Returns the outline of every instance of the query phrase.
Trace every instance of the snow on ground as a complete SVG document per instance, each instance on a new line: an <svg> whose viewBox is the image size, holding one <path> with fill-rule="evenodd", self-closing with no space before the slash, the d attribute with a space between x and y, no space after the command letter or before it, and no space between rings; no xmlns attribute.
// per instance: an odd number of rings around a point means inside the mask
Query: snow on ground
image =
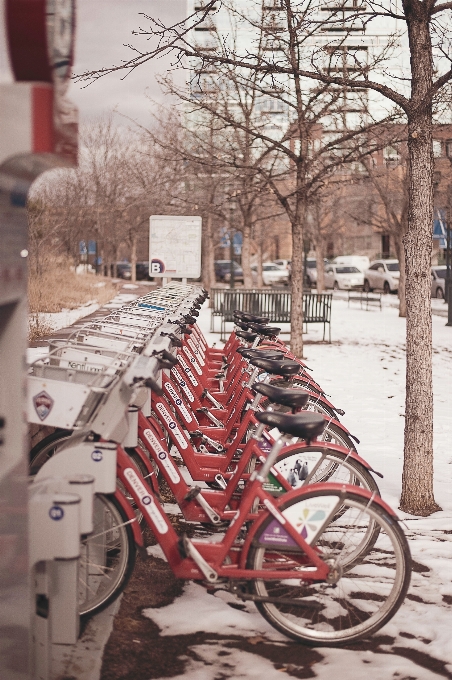
<svg viewBox="0 0 452 680"><path fill-rule="evenodd" d="M91 301L73 310L64 309L60 312L54 313L39 313L39 318L42 324L48 326L52 332L70 326L80 319L93 313L100 308L100 304L95 301Z"/></svg>
<svg viewBox="0 0 452 680"><path fill-rule="evenodd" d="M225 637L223 646L216 641L192 646L193 656L188 658L184 680L215 680L219 678L280 678L282 670L292 677L317 677L323 680L363 680L430 680L452 676L451 616L452 612L452 465L450 408L452 377L452 328L446 327L444 317L433 316L433 364L435 411L435 495L443 510L427 518L403 517L415 565L408 597L396 616L371 640L354 649L318 648L319 660L303 670L304 648L300 646L300 664L277 669L272 662L262 656L235 648L230 639L231 634L266 640L275 645L289 644L261 618L250 602L244 605L223 592L209 594L199 585L187 583L182 596L167 607L146 610L145 614L155 621L165 636L201 631L221 633ZM405 320L398 318L398 309L385 305L383 311L348 308L346 301L336 299L333 304L332 323L332 344L322 343L322 326L310 326L305 339L306 362L313 370L313 375L331 397L332 403L346 411L343 422L361 441L358 450L385 478L378 481L383 497L392 507L397 508L400 496L403 455L405 358ZM199 322L210 345L222 346L219 334L210 334L210 312L205 306L201 311ZM156 557L161 556L158 546L151 550Z"/></svg>

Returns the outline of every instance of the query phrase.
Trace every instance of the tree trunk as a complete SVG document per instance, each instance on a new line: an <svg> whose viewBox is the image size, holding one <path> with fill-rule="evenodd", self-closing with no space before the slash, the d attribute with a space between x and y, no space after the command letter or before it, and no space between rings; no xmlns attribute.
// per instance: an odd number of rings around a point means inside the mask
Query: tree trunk
<svg viewBox="0 0 452 680"><path fill-rule="evenodd" d="M399 317L406 318L406 276L405 255L405 251L403 243L403 237L397 236L394 240L395 248L398 260L399 260L400 274L398 289L399 307Z"/></svg>
<svg viewBox="0 0 452 680"><path fill-rule="evenodd" d="M244 223L242 235L243 239L242 244L242 265L244 280L244 288L249 289L253 287L252 275L251 270L251 226L247 224L245 219Z"/></svg>
<svg viewBox="0 0 452 680"><path fill-rule="evenodd" d="M296 218L292 224L292 250L291 273L292 290L291 313L291 341L290 346L293 353L301 359L303 356L303 289L304 269L303 246L303 230L306 208L304 199L298 199L299 203Z"/></svg>
<svg viewBox="0 0 452 680"><path fill-rule="evenodd" d="M420 91L422 103L410 110L408 127L409 133L408 145L410 164L408 228L405 238L406 276L406 393L404 463L400 509L406 512L417 515L426 516L440 509L435 501L433 491L433 415L431 289L431 277L430 273L432 242L433 196L432 111L426 102L432 79L431 47L428 26L421 21L414 21L415 26L409 25L412 73L412 102L416 103Z"/></svg>
<svg viewBox="0 0 452 680"><path fill-rule="evenodd" d="M203 222L202 239L202 283L204 288L209 292L215 282L214 254L212 230L212 216L209 212L206 218Z"/></svg>
<svg viewBox="0 0 452 680"><path fill-rule="evenodd" d="M257 279L256 284L257 288L262 288L263 286L262 264L263 260L262 236L261 231L261 227L259 227L259 232L257 242L258 240L257 249Z"/></svg>
<svg viewBox="0 0 452 680"><path fill-rule="evenodd" d="M317 281L316 287L318 293L324 292L325 288L324 277L325 270L324 265L324 240L319 233L315 242L316 250L316 259Z"/></svg>
<svg viewBox="0 0 452 680"><path fill-rule="evenodd" d="M133 233L131 241L131 282L135 284L136 282L136 275L137 253L137 234Z"/></svg>

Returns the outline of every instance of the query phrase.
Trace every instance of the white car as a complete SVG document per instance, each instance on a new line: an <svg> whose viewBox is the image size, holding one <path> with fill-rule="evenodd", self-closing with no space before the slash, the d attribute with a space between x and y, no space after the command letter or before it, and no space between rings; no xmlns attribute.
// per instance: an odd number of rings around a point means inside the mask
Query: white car
<svg viewBox="0 0 452 680"><path fill-rule="evenodd" d="M344 265L328 264L325 269L325 288L332 288L335 290L345 290L358 289L362 288L364 280L364 275L357 267Z"/></svg>
<svg viewBox="0 0 452 680"><path fill-rule="evenodd" d="M380 260L373 262L364 274L364 291L368 292L377 289L381 289L386 294L393 292L397 292L399 283L400 273L399 262L395 259L389 259L387 260Z"/></svg>
<svg viewBox="0 0 452 680"><path fill-rule="evenodd" d="M289 271L286 269L279 266L274 262L264 262L262 265L262 276L264 285L269 285L280 284L284 285L288 283L289 277ZM257 267L255 264L252 268L253 278L257 278Z"/></svg>

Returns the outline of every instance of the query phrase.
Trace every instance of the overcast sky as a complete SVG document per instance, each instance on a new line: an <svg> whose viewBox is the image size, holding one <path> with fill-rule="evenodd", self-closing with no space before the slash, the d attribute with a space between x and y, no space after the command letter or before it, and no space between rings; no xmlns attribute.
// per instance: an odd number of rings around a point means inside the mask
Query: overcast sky
<svg viewBox="0 0 452 680"><path fill-rule="evenodd" d="M145 50L151 45L143 38L134 37L131 32L139 27L146 28L150 25L139 13L143 13L160 19L167 25L184 18L186 10L186 0L77 0L77 18L74 74L113 65L131 57L133 52L123 45L131 43ZM155 78L156 74L165 72L171 68L171 59L163 58L143 65L123 80L124 72L107 76L83 89L80 84L71 83L69 96L79 109L81 121L94 116L98 116L116 109L143 124L149 122L149 111L152 105L147 97L161 101L164 99ZM8 61L5 36L3 32L4 0L0 0L0 82L12 82ZM180 72L174 76L182 83L184 77Z"/></svg>
<svg viewBox="0 0 452 680"><path fill-rule="evenodd" d="M144 13L159 19L168 24L183 18L186 10L186 0L77 0L77 28L74 73L112 65L132 56L131 51L123 44L132 43L145 49L149 44L142 38L134 37L131 32L139 27L146 28L149 24L139 13ZM125 72L116 73L105 77L83 89L80 84L72 83L70 90L70 97L79 108L81 120L91 116L97 116L116 109L145 125L149 119L149 111L152 105L147 97L162 101L162 94L155 78L156 74L165 72L172 66L169 58L164 58L150 62L142 66L122 80Z"/></svg>

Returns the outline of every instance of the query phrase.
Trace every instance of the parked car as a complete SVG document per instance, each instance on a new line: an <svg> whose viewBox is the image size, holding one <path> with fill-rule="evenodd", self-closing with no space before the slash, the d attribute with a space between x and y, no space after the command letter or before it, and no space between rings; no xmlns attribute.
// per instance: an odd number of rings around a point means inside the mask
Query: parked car
<svg viewBox="0 0 452 680"><path fill-rule="evenodd" d="M279 283L282 284L288 284L289 278L289 270L280 266L275 262L264 262L262 265L262 276L264 285L271 285Z"/></svg>
<svg viewBox="0 0 452 680"><path fill-rule="evenodd" d="M347 256L336 256L332 262L334 264L354 266L357 267L360 271L364 272L368 269L370 265L370 259L366 256L349 255Z"/></svg>
<svg viewBox="0 0 452 680"><path fill-rule="evenodd" d="M117 277L120 278L128 280L132 279L131 278L131 271L132 273L131 265L128 263L120 262L116 264ZM112 265L112 269L113 271L113 267Z"/></svg>
<svg viewBox="0 0 452 680"><path fill-rule="evenodd" d="M399 283L400 272L398 259L389 259L387 260L378 260L372 263L368 269L364 272L364 290L367 292L377 289L382 289L385 294L389 294L391 292L397 292Z"/></svg>
<svg viewBox="0 0 452 680"><path fill-rule="evenodd" d="M136 265L136 280L147 280L147 281L151 280L151 278L149 274L149 261L146 261L142 262L137 262Z"/></svg>
<svg viewBox="0 0 452 680"><path fill-rule="evenodd" d="M278 259L273 261L275 262L273 263L286 270L290 273L290 269L291 261L286 259Z"/></svg>
<svg viewBox="0 0 452 680"><path fill-rule="evenodd" d="M231 262L230 260L218 260L214 262L215 272L216 279L220 281L225 282L230 280ZM234 279L239 281L243 281L243 269L237 262L233 261L234 273Z"/></svg>
<svg viewBox="0 0 452 680"><path fill-rule="evenodd" d="M364 280L364 275L356 266L351 266L332 264L326 265L325 274L325 288L332 288L335 290L343 290L358 289L362 288Z"/></svg>
<svg viewBox="0 0 452 680"><path fill-rule="evenodd" d="M314 287L317 282L317 262L315 258L307 258L306 263L306 285L309 287ZM324 259L325 266L328 265L328 260Z"/></svg>
<svg viewBox="0 0 452 680"><path fill-rule="evenodd" d="M444 299L445 295L445 281L447 272L447 268L444 264L443 266L435 266L431 268L432 281L431 292L431 296L440 299Z"/></svg>

